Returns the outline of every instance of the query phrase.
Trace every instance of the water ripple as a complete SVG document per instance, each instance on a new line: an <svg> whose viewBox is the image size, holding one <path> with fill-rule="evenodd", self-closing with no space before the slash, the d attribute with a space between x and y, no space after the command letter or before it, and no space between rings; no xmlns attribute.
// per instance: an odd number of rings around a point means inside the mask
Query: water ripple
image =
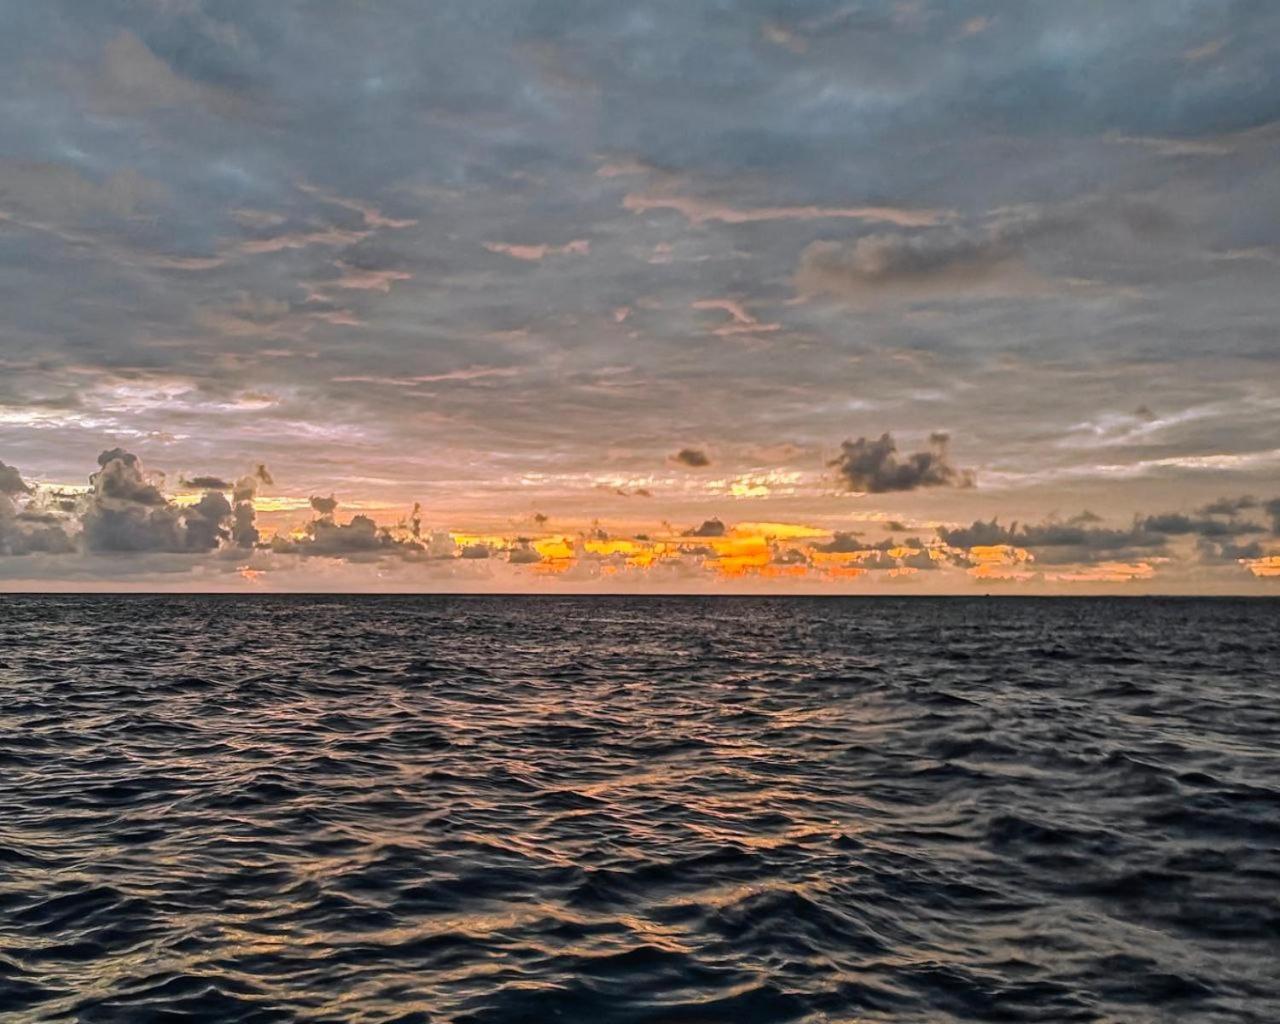
<svg viewBox="0 0 1280 1024"><path fill-rule="evenodd" d="M1277 1021L1280 1012L1280 605L1272 601L794 600L427 598L2 597L0 614L0 1016L17 1021L687 1022L844 1021Z"/></svg>

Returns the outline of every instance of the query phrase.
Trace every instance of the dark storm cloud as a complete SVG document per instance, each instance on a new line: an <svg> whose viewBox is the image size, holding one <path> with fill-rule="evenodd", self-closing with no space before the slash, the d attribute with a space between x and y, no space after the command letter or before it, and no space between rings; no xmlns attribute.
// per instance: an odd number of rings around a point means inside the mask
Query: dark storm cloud
<svg viewBox="0 0 1280 1024"><path fill-rule="evenodd" d="M681 449L671 457L672 461L691 468L702 468L711 465L711 459L704 450L687 447Z"/></svg>
<svg viewBox="0 0 1280 1024"><path fill-rule="evenodd" d="M949 436L941 432L930 435L930 449L899 458L895 441L888 432L875 441L861 436L855 441L842 441L840 455L828 463L847 490L870 493L898 492L933 487L969 487L974 485L975 477L971 470L958 469L950 465L947 454Z"/></svg>
<svg viewBox="0 0 1280 1024"><path fill-rule="evenodd" d="M681 536L690 537L710 538L724 536L727 531L725 524L719 519L714 518L703 522L700 526L684 530Z"/></svg>

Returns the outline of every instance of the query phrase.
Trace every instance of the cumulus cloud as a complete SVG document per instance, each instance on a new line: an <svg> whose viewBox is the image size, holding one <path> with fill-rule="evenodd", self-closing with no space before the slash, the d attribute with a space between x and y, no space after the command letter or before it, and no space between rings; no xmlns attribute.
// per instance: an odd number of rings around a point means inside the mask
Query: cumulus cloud
<svg viewBox="0 0 1280 1024"><path fill-rule="evenodd" d="M233 486L220 478L202 477L182 481L185 486L199 485L206 493L190 505L177 505L161 491L162 474L149 474L138 456L120 447L100 453L97 471L89 476L89 491L75 496L57 488L37 488L26 485L19 476L0 472L0 554L15 555L35 553L68 554L78 551L90 554L158 553L175 554L208 554L232 545L251 549L258 541L253 500L257 485L271 476L263 466ZM233 505L222 492L234 489L237 504Z"/></svg>
<svg viewBox="0 0 1280 1024"><path fill-rule="evenodd" d="M88 507L81 519L83 542L87 551L98 553L153 552L181 553L204 553L218 548L230 535L231 506L220 492L210 490L194 505L184 508L174 505L147 476L141 460L134 454L118 448L102 452L98 460L100 470L90 476L91 488Z"/></svg>
<svg viewBox="0 0 1280 1024"><path fill-rule="evenodd" d="M897 447L892 435L886 432L876 441L861 436L855 441L842 441L840 454L828 463L847 490L868 493L887 493L931 487L970 487L976 483L973 470L958 469L950 465L947 454L949 436L943 432L930 435L930 450L913 453L900 460L897 454Z"/></svg>
<svg viewBox="0 0 1280 1024"><path fill-rule="evenodd" d="M322 517L333 517L339 503L332 494L327 497L315 495L311 496L309 500L310 507Z"/></svg>
<svg viewBox="0 0 1280 1024"><path fill-rule="evenodd" d="M30 494L33 489L25 483L17 469L0 461L0 494L7 495Z"/></svg>
<svg viewBox="0 0 1280 1024"><path fill-rule="evenodd" d="M513 564L534 564L542 561L541 555L527 538L519 538L508 554L508 561Z"/></svg>
<svg viewBox="0 0 1280 1024"><path fill-rule="evenodd" d="M118 447L101 453L98 458L99 471L90 476L90 484L96 497L105 500L115 500L145 506L159 507L167 505L167 500L157 485L146 478L140 459L135 455Z"/></svg>
<svg viewBox="0 0 1280 1024"><path fill-rule="evenodd" d="M17 556L37 553L60 554L74 550L74 543L59 517L32 509L29 498L36 490L25 483L17 469L0 462L0 555Z"/></svg>
<svg viewBox="0 0 1280 1024"><path fill-rule="evenodd" d="M1268 549L1259 539L1242 539L1270 532L1280 535L1280 516L1271 524L1240 518L1240 513L1259 508L1269 515L1280 513L1280 498L1265 503L1249 497L1223 498L1206 504L1194 515L1178 512L1136 515L1127 527L1096 526L1100 517L1080 515L1067 520L1050 519L1040 523L1003 525L995 518L958 528L938 527L938 537L952 550L948 555L962 564L971 564L972 551L989 552L998 549L1027 552L1037 562L1049 565L1135 562L1141 564L1154 557L1169 558L1177 554L1176 542L1194 539L1193 550L1202 562L1213 564L1237 563L1267 557Z"/></svg>
<svg viewBox="0 0 1280 1024"><path fill-rule="evenodd" d="M391 544L391 538L370 517L356 514L348 523L338 524L328 516L314 520L306 526L306 537L299 539L276 538L273 542L273 550L284 553L336 557L375 553Z"/></svg>
<svg viewBox="0 0 1280 1024"><path fill-rule="evenodd" d="M827 553L853 553L863 550L865 546L857 532L849 531L836 531L830 542L814 545L815 550Z"/></svg>
<svg viewBox="0 0 1280 1024"><path fill-rule="evenodd" d="M690 468L702 468L711 465L711 459L705 451L698 448L684 447L670 457L672 461Z"/></svg>
<svg viewBox="0 0 1280 1024"><path fill-rule="evenodd" d="M975 521L969 527L955 528L940 527L937 532L940 539L954 548L965 549L1002 546L1024 549L1033 553L1039 561L1054 564L1094 561L1101 556L1112 559L1150 555L1164 548L1168 540L1165 534L1148 529L1138 519L1128 528L1113 528L1077 525L1067 522L1050 521L1038 524L1020 524L1016 521L1005 527L994 518L989 521Z"/></svg>

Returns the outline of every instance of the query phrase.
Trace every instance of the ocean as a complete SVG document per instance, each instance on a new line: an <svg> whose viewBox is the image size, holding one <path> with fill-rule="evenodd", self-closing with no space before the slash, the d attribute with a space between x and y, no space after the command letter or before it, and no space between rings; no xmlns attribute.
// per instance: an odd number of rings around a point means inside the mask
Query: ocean
<svg viewBox="0 0 1280 1024"><path fill-rule="evenodd" d="M1219 599L861 599L225 596L0 596L0 1019L24 1021L681 1022L1280 1021L1280 601Z"/></svg>

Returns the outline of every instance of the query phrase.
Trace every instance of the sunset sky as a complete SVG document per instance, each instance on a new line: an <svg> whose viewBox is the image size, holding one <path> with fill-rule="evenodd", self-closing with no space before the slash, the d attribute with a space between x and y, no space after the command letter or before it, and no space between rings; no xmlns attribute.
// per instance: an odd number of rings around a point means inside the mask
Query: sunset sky
<svg viewBox="0 0 1280 1024"><path fill-rule="evenodd" d="M823 593L1280 593L1280 4L1261 2L635 2L288 2L0 0L0 589L635 591Z"/></svg>

